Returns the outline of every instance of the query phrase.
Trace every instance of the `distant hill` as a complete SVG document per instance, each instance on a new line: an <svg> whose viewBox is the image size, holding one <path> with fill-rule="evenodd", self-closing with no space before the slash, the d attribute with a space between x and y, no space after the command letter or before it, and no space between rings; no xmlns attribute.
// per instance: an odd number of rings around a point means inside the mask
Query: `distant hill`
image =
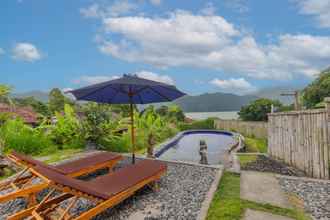
<svg viewBox="0 0 330 220"><path fill-rule="evenodd" d="M278 86L280 87L274 87L261 89L254 93L250 94L251 95L256 96L262 98L266 98L276 100L278 100L284 104L289 105L287 104L292 104L294 101L294 97L288 96L281 96L282 93L285 93L292 92L296 90L302 90L303 87L292 87L286 86L288 87L282 86L283 87Z"/></svg>
<svg viewBox="0 0 330 220"><path fill-rule="evenodd" d="M293 97L284 97L279 94L285 92L289 92L293 90L299 89L300 88L284 87L273 87L269 88L262 89L252 94L241 96L233 94L217 92L218 93L207 93L195 96L185 96L174 101L174 103L178 105L186 112L206 112L229 111L239 111L241 107L248 104L252 101L261 98L277 99L285 104L289 104L293 103ZM40 101L44 102L48 102L48 92L36 90L22 93L16 93L11 96L15 98L33 97ZM164 105L168 105L171 103L156 103L153 104L156 108ZM147 105L139 107L142 109L146 107Z"/></svg>
<svg viewBox="0 0 330 220"><path fill-rule="evenodd" d="M12 97L15 98L20 98L33 97L39 101L46 102L48 102L48 92L47 92L36 90L32 91L30 91L22 93L16 93L12 94Z"/></svg>
<svg viewBox="0 0 330 220"><path fill-rule="evenodd" d="M228 111L239 111L241 107L248 104L252 101L257 99L258 97L250 95L242 96L231 94L223 93L217 92L219 93L206 93L201 95L195 96L185 96L174 101L178 105L182 108L184 112L207 112Z"/></svg>

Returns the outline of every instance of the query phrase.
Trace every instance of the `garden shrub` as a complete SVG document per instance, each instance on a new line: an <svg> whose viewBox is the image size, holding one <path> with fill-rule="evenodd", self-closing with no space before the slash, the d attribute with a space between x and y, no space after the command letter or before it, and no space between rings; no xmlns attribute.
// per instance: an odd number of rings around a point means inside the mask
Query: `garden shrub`
<svg viewBox="0 0 330 220"><path fill-rule="evenodd" d="M29 126L24 124L24 122L20 119L12 119L6 121L0 129L0 137L4 146L3 147L4 152L9 152L12 150L14 150L22 153L35 155L40 153L46 150L51 151L55 148L49 137L45 134Z"/></svg>
<svg viewBox="0 0 330 220"><path fill-rule="evenodd" d="M77 148L84 147L85 145L85 132L83 127L79 120L76 117L73 109L70 105L66 104L64 108L64 114L59 114L61 113L56 112L56 123L51 129L51 134L52 139L56 145L58 145L59 149L72 148Z"/></svg>
<svg viewBox="0 0 330 220"><path fill-rule="evenodd" d="M212 118L207 118L209 119L195 121L191 123L180 123L178 126L181 131L187 130L198 129L215 129L214 123L214 119Z"/></svg>

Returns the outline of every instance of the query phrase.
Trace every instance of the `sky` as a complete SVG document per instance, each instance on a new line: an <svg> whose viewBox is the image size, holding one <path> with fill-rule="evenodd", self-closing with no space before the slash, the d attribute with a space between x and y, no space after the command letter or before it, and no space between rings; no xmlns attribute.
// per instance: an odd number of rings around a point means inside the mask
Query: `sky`
<svg viewBox="0 0 330 220"><path fill-rule="evenodd" d="M330 0L221 0L213 1L191 0L71 0L0 0L0 83L11 85L16 93L34 90L48 91L55 87L65 90L77 88L115 78L124 74L135 74L139 76L172 84L189 94L193 95L209 92L227 92L241 95L255 92L261 89L280 86L291 87L300 87L309 83L324 69L330 66Z"/></svg>

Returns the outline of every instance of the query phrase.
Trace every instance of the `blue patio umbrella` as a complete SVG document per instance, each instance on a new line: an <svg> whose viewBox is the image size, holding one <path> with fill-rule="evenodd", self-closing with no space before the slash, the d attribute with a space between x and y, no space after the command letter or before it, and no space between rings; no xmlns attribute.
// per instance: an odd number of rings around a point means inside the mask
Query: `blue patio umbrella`
<svg viewBox="0 0 330 220"><path fill-rule="evenodd" d="M142 78L138 77L134 75L123 75L123 77L89 86L74 90L68 92L72 93L78 101L79 100L92 101L100 103L117 104L130 104L131 132L132 154L132 162L135 163L135 146L134 127L134 123L133 104L145 104L152 103L167 102L172 101L186 94L178 90L175 86Z"/></svg>

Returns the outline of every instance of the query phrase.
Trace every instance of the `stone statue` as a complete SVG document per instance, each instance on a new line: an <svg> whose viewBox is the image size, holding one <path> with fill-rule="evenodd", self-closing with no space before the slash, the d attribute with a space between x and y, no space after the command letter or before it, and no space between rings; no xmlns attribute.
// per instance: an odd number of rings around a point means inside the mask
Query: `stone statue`
<svg viewBox="0 0 330 220"><path fill-rule="evenodd" d="M207 153L207 145L205 141L206 140L200 140L200 146L199 153L201 157L200 162L202 164L208 164Z"/></svg>

